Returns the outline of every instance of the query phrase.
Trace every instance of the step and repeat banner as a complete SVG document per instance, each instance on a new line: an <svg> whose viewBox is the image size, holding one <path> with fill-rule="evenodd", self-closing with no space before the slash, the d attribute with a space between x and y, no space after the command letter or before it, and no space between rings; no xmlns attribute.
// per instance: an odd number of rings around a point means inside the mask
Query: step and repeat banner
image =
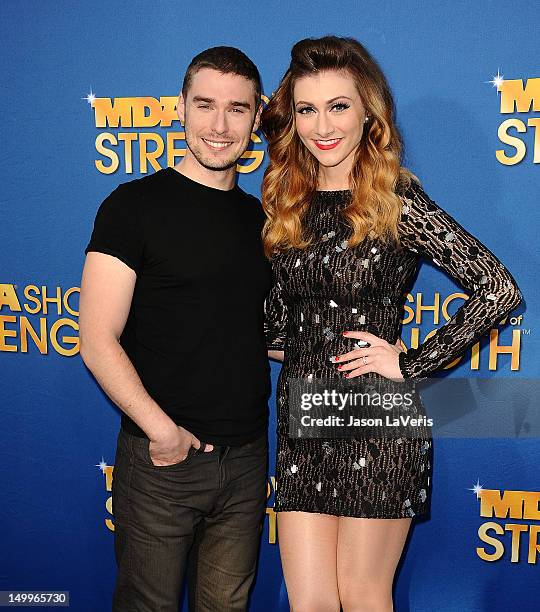
<svg viewBox="0 0 540 612"><path fill-rule="evenodd" d="M272 2L104 2L5 0L0 8L3 47L1 113L3 127L0 243L1 509L0 591L70 591L69 606L78 612L109 611L115 576L111 490L119 412L104 395L80 359L78 337L79 287L84 254L98 205L119 184L177 163L185 153L184 132L174 110L184 71L193 56L207 47L225 44L239 47L255 61L262 75L265 95L270 97L287 66L292 44L303 37L333 34L358 38L380 62L395 95L398 122L406 145L405 165L419 176L427 193L497 255L513 274L525 298L516 311L448 367L447 376L468 380L470 402L489 402L484 382L493 379L537 381L539 373L539 266L540 76L537 29L540 8L533 3L489 1L443 5L412 1ZM432 516L415 522L396 576L395 601L399 612L539 610L540 586L540 439L531 433L527 415L539 410L538 399L529 393L526 406L514 401L515 428L506 435L435 439ZM426 261L406 301L402 339L406 347L416 346L446 321L467 297L462 288ZM254 611L285 611L289 609L279 558L274 496L275 404L271 397L271 452L267 510L258 573L249 608ZM257 196L268 156L263 135L254 133L250 147L237 167L239 184ZM272 364L274 388L280 366Z"/></svg>

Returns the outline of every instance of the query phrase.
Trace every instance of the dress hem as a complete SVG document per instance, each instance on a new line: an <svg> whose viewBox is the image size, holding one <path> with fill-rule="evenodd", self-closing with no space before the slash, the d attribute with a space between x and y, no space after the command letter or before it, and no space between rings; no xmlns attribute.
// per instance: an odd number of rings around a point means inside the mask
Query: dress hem
<svg viewBox="0 0 540 612"><path fill-rule="evenodd" d="M357 518L390 519L426 517L430 514L429 510L424 510L413 514L407 513L377 514L369 514L358 512L354 512L340 511L328 509L322 509L307 507L300 505L281 505L278 507L274 507L274 512L302 512L340 517Z"/></svg>

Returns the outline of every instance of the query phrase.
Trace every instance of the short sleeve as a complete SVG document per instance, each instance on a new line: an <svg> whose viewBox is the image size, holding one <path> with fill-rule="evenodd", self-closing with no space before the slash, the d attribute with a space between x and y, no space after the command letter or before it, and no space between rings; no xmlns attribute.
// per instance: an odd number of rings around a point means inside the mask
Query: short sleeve
<svg viewBox="0 0 540 612"><path fill-rule="evenodd" d="M519 305L522 300L522 295L512 275L496 256L484 245L467 231L427 195L419 184L413 181L410 186L401 196L403 203L402 215L398 229L402 246L419 257L429 259L463 287L469 295L466 301L444 325L437 329L435 333L417 348L399 354L399 367L404 378L419 377L439 369L451 362Z"/></svg>
<svg viewBox="0 0 540 612"><path fill-rule="evenodd" d="M272 274L273 280L271 289L264 305L264 331L268 350L284 350L286 344L288 311L286 303L284 299L282 287L278 272L278 263L272 262Z"/></svg>
<svg viewBox="0 0 540 612"><path fill-rule="evenodd" d="M143 240L140 213L141 204L140 197L128 188L128 184L122 184L115 189L101 204L97 212L89 244L85 249L85 253L96 251L116 257L130 267L138 274L142 268Z"/></svg>

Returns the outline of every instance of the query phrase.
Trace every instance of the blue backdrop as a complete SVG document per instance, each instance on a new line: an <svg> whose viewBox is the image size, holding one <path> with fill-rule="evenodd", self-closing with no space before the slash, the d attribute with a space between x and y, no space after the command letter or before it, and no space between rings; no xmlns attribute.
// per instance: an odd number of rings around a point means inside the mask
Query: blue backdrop
<svg viewBox="0 0 540 612"><path fill-rule="evenodd" d="M3 54L0 63L4 85L0 103L3 128L0 246L0 362L3 400L0 415L3 442L0 448L2 525L0 590L68 590L72 609L82 612L109 610L115 574L110 489L119 416L78 357L78 290L86 246L98 204L117 184L177 161L184 144L179 121L170 121L184 71L193 55L210 46L225 44L241 47L258 65L269 97L288 64L291 45L301 37L334 34L357 37L376 56L395 94L398 122L406 144L406 165L421 178L428 194L496 253L514 275L526 299L511 319L453 367L450 376L538 378L538 364L538 175L540 159L540 73L538 62L539 5L516 1L455 2L445 5L405 0L294 3L204 2L45 2L4 1L0 8ZM432 518L415 524L395 581L397 611L474 611L539 610L539 511L507 516L503 501L540 500L539 440L436 440ZM444 322L445 300L454 308L461 303L460 287L427 263L422 268L404 314L403 342L409 347ZM273 482L270 478L267 522L251 610L289 610L276 545ZM254 135L251 153L243 160L239 180L244 189L258 195L266 158L264 141ZM274 442L275 414L272 398L271 438ZM272 446L270 477L274 475Z"/></svg>

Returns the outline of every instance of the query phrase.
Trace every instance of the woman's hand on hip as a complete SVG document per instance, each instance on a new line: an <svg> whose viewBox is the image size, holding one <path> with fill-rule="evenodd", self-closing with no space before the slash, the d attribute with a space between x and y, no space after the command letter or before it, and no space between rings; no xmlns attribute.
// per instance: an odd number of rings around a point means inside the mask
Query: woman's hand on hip
<svg viewBox="0 0 540 612"><path fill-rule="evenodd" d="M385 340L371 333L363 331L346 331L342 334L347 338L358 340L355 349L341 355L335 356L334 361L337 365L337 369L344 374L346 378L353 378L370 372L374 372L386 378L397 380L404 380L403 376L399 367L399 353L403 351L400 345L399 337L395 345L390 344Z"/></svg>

